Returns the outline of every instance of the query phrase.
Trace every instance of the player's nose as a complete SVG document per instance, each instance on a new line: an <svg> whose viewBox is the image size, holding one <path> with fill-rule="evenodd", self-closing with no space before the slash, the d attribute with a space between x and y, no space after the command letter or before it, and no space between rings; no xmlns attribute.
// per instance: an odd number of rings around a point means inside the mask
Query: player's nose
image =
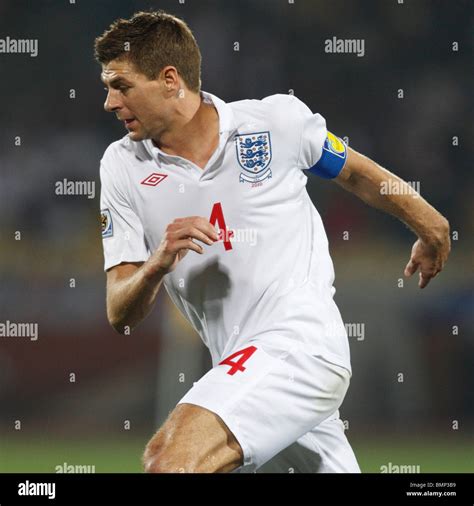
<svg viewBox="0 0 474 506"><path fill-rule="evenodd" d="M122 105L116 94L109 91L109 92L106 99L104 103L104 110L107 112L114 112L118 110L122 107Z"/></svg>

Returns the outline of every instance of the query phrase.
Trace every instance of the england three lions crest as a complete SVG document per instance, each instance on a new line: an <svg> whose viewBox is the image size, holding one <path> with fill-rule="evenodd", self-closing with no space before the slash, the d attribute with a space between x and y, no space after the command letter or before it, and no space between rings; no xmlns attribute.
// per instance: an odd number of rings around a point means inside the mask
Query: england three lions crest
<svg viewBox="0 0 474 506"><path fill-rule="evenodd" d="M246 182L256 183L272 177L272 172L269 167L272 157L271 143L270 136L270 132L260 132L235 136L237 158L240 166L243 170L240 174L239 182Z"/></svg>

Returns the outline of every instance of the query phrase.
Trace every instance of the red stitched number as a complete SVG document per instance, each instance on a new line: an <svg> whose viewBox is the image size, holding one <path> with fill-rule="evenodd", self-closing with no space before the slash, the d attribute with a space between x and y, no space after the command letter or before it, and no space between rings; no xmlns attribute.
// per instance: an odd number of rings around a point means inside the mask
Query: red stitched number
<svg viewBox="0 0 474 506"><path fill-rule="evenodd" d="M234 375L238 371L244 371L247 369L243 365L253 354L257 349L255 346L250 346L242 350L236 352L219 363L219 365L228 365L232 368L226 373L230 375ZM242 357L237 361L231 360L238 356Z"/></svg>
<svg viewBox="0 0 474 506"><path fill-rule="evenodd" d="M232 245L230 239L234 234L232 230L228 230L226 225L221 203L219 202L214 204L212 209L211 214L209 221L214 227L217 222L219 229L219 240L223 240L224 247L226 251L232 249Z"/></svg>

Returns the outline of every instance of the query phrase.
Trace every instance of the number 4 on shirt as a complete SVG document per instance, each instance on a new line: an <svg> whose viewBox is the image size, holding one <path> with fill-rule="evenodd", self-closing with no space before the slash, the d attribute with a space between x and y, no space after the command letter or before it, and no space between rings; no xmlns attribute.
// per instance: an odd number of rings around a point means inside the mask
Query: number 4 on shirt
<svg viewBox="0 0 474 506"><path fill-rule="evenodd" d="M230 239L233 237L234 233L232 230L228 229L225 220L223 212L221 203L217 201L213 206L209 220L210 224L214 226L217 224L220 230L219 233L219 240L223 240L224 247L226 251L232 250L232 245Z"/></svg>
<svg viewBox="0 0 474 506"><path fill-rule="evenodd" d="M232 368L226 373L230 375L234 375L238 371L244 372L246 369L243 365L253 354L257 349L255 346L250 346L246 348L236 352L228 357L217 365L228 365ZM241 356L240 360L234 361L232 360L239 356Z"/></svg>

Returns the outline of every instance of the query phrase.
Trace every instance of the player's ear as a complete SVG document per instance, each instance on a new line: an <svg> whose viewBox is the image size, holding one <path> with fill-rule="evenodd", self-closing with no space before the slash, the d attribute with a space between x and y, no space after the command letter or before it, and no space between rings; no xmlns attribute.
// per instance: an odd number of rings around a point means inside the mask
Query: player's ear
<svg viewBox="0 0 474 506"><path fill-rule="evenodd" d="M174 66L167 66L160 72L160 76L164 83L166 90L170 91L174 91L178 89L180 85L178 71Z"/></svg>

